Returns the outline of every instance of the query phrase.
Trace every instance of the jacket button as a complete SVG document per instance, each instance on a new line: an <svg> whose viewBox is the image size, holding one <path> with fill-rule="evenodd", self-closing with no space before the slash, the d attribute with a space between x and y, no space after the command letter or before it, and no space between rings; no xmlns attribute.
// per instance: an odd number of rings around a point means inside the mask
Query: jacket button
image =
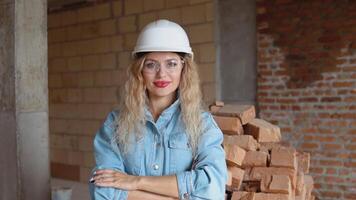
<svg viewBox="0 0 356 200"><path fill-rule="evenodd" d="M190 194L186 193L183 195L184 199L188 200L189 199L189 195Z"/></svg>
<svg viewBox="0 0 356 200"><path fill-rule="evenodd" d="M156 164L154 164L153 167L154 170L158 170L159 168L160 167Z"/></svg>

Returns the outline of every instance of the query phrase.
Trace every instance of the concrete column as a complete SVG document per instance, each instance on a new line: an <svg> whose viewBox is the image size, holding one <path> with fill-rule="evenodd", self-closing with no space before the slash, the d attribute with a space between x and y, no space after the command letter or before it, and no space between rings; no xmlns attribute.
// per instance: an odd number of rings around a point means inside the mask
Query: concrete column
<svg viewBox="0 0 356 200"><path fill-rule="evenodd" d="M256 8L254 0L217 0L217 22L216 26L217 44L217 94L218 98L226 102L237 102L255 104L257 85L256 70L257 72L256 63Z"/></svg>
<svg viewBox="0 0 356 200"><path fill-rule="evenodd" d="M0 178L0 199L23 200L50 200L49 146L48 111L47 56L47 0L0 0Z"/></svg>

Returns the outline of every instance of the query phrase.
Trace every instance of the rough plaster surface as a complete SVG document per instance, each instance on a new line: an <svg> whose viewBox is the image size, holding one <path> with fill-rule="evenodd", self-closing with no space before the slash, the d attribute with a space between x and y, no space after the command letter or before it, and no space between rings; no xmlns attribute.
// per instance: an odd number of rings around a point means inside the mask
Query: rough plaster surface
<svg viewBox="0 0 356 200"><path fill-rule="evenodd" d="M1 135L0 144L0 178L0 199L16 199L17 183L18 178L17 177L17 160L16 158L17 154L16 141L16 127L15 116L14 112L10 111L5 112L0 110L0 137Z"/></svg>
<svg viewBox="0 0 356 200"><path fill-rule="evenodd" d="M47 19L46 10L46 1L42 0L33 0L31 1L25 1L16 4L17 20L15 26L15 36L16 40L15 44L16 86L17 84L16 93L16 101L18 102L17 109L22 112L23 111L27 112L36 111L44 111L48 110L47 95L48 97L47 80L47 28L46 17Z"/></svg>
<svg viewBox="0 0 356 200"><path fill-rule="evenodd" d="M13 57L14 51L12 47L14 43L13 30L13 22L14 24L13 11L14 7L13 4L1 5L0 3L0 64L0 111L14 110L14 99L15 95L14 84L14 55Z"/></svg>
<svg viewBox="0 0 356 200"><path fill-rule="evenodd" d="M19 113L17 117L19 139L18 143L19 147L20 165L20 171L22 180L23 191L22 195L25 197L31 197L31 199L47 199L48 192L50 187L49 176L50 178L49 169L49 150L48 121L48 112L26 112L24 113Z"/></svg>

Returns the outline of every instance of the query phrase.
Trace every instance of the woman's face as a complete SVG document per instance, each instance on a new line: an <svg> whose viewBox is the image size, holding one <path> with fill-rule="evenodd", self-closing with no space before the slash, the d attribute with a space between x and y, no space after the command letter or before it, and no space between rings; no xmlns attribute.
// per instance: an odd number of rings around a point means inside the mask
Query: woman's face
<svg viewBox="0 0 356 200"><path fill-rule="evenodd" d="M153 52L147 54L145 61L143 64L142 73L148 94L150 98L170 97L175 94L180 82L181 75L182 69L184 65L182 60L176 53L166 52Z"/></svg>

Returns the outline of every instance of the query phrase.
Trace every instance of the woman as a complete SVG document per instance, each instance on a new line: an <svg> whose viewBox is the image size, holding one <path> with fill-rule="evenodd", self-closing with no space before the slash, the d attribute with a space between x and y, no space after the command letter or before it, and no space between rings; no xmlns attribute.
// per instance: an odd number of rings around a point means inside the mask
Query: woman
<svg viewBox="0 0 356 200"><path fill-rule="evenodd" d="M136 191L146 192L147 195L151 194L182 199L210 199L217 200L224 199L227 172L224 152L221 146L223 138L222 133L209 113L202 111L201 100L197 67L193 60L193 55L186 32L178 24L165 20L158 20L147 25L139 35L136 46L133 52L134 61L129 70L129 78L125 85L125 94L118 110L111 112L96 136L94 142L96 164L91 181L90 188L92 199L100 200L105 199L125 199L134 196Z"/></svg>

